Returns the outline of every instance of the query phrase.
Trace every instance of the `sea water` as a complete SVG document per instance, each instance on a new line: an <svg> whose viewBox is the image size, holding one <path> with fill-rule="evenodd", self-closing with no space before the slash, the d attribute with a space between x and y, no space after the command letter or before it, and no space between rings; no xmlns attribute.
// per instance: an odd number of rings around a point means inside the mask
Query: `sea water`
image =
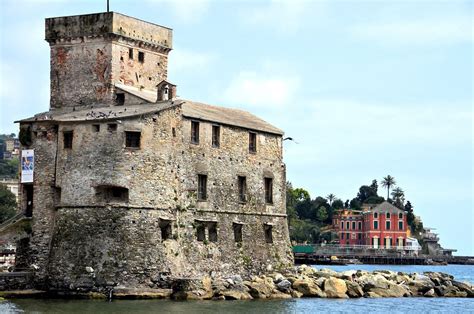
<svg viewBox="0 0 474 314"><path fill-rule="evenodd" d="M115 300L111 302L96 300L30 299L19 299L11 300L0 303L0 313L117 313L247 313L324 313L328 312L333 313L474 313L474 299L462 298L384 298L370 299L366 298L354 299L330 299L304 298L302 299L278 300L226 301L184 301L180 302L167 300ZM354 269L369 270L387 270L400 271L408 273L416 272L421 273L425 271L438 271L448 273L454 276L456 280L474 282L474 265L422 266L392 265L360 265L338 266L314 266L317 268L328 268L338 271Z"/></svg>

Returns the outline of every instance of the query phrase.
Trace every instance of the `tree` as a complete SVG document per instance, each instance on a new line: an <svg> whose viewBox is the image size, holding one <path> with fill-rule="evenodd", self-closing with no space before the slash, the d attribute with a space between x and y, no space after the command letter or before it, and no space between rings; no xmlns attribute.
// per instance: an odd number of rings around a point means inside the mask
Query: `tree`
<svg viewBox="0 0 474 314"><path fill-rule="evenodd" d="M374 179L371 184L370 187L373 191L375 195L378 195L378 187L377 180Z"/></svg>
<svg viewBox="0 0 474 314"><path fill-rule="evenodd" d="M344 208L347 208L345 209L349 208L350 204L348 199L347 199L344 204Z"/></svg>
<svg viewBox="0 0 474 314"><path fill-rule="evenodd" d="M330 206L332 206L333 201L337 198L336 197L334 194L331 193L326 197L328 201Z"/></svg>
<svg viewBox="0 0 474 314"><path fill-rule="evenodd" d="M395 186L396 182L393 176L387 175L387 176L383 178L382 182L382 186L387 188L387 201L389 200L390 190L391 187Z"/></svg>
<svg viewBox="0 0 474 314"><path fill-rule="evenodd" d="M320 222L324 222L326 221L328 217L328 213L326 208L323 206L321 206L317 211L317 215L316 213L317 218Z"/></svg>
<svg viewBox="0 0 474 314"><path fill-rule="evenodd" d="M364 185L359 188L359 191L356 197L360 204L366 203L367 199L368 199L377 195L370 186Z"/></svg>
<svg viewBox="0 0 474 314"><path fill-rule="evenodd" d="M404 191L399 187L395 187L391 194L393 198L394 202L394 205L401 209L405 208L404 207Z"/></svg>
<svg viewBox="0 0 474 314"><path fill-rule="evenodd" d="M344 207L344 204L342 200L338 199L337 199L333 201L332 206L333 209L340 209Z"/></svg>
<svg viewBox="0 0 474 314"><path fill-rule="evenodd" d="M406 204L405 205L404 210L407 212L413 212L413 207L410 201L407 200Z"/></svg>
<svg viewBox="0 0 474 314"><path fill-rule="evenodd" d="M361 209L361 205L362 205L358 199L356 198L355 198L351 200L349 205L350 205L351 210L352 209L359 210Z"/></svg>
<svg viewBox="0 0 474 314"><path fill-rule="evenodd" d="M16 199L15 195L9 190L7 188L5 185L0 184L0 223L2 223L15 215L17 206Z"/></svg>

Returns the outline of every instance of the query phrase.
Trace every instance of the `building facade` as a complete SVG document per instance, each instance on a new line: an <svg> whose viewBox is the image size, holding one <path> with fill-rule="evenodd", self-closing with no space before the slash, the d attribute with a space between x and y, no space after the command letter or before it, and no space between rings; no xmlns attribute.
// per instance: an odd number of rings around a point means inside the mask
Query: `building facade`
<svg viewBox="0 0 474 314"><path fill-rule="evenodd" d="M386 201L377 205L365 205L361 211L342 209L333 218L333 228L337 234L340 245L351 246L358 245L369 246L375 248L384 248L386 249L397 248L401 249L407 246L408 229L406 217L406 213Z"/></svg>
<svg viewBox="0 0 474 314"><path fill-rule="evenodd" d="M20 185L21 208L32 218L32 234L20 243L17 252L17 267L34 267L37 286L59 290L102 286L159 287L162 276L183 277L240 274L246 276L292 265L293 259L289 238L285 202L286 180L282 152L282 131L248 112L179 99L176 95L176 86L167 81L167 56L172 46L172 33L170 29L112 12L46 19L46 39L51 47L51 106L49 111L20 121L20 136L23 150L34 150L34 180Z"/></svg>

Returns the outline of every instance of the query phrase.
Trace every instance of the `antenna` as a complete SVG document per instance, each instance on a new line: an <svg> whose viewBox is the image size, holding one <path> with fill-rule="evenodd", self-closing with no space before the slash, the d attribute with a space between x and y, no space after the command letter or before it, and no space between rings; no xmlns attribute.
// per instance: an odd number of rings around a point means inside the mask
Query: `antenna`
<svg viewBox="0 0 474 314"><path fill-rule="evenodd" d="M107 0L107 12L109 12L109 0Z"/></svg>

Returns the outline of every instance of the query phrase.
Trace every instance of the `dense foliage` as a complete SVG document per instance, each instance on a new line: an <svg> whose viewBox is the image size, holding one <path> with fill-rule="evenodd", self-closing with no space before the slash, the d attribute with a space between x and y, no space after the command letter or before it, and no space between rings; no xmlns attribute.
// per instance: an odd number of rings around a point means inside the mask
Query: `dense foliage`
<svg viewBox="0 0 474 314"><path fill-rule="evenodd" d="M1 184L0 185L0 223L2 223L8 219L15 215L16 206L17 206L15 195L7 189L7 187Z"/></svg>
<svg viewBox="0 0 474 314"><path fill-rule="evenodd" d="M344 202L331 193L327 197L318 196L312 199L308 191L301 188L294 188L290 182L287 183L287 210L289 223L290 235L291 240L298 243L319 243L325 241L329 242L331 238L330 230L334 213L338 209L345 208L355 210L361 209L362 204L379 204L385 201L384 197L378 195L378 185L377 180L373 180L370 185L362 185L353 199ZM399 187L395 186L396 182L392 176L388 175L382 179L382 187L387 188L387 200L394 205L407 213L407 221L413 234L418 235L423 229L422 223L417 221L414 214L412 205L409 200L405 201L405 195L403 190ZM389 194L393 198L388 198Z"/></svg>

